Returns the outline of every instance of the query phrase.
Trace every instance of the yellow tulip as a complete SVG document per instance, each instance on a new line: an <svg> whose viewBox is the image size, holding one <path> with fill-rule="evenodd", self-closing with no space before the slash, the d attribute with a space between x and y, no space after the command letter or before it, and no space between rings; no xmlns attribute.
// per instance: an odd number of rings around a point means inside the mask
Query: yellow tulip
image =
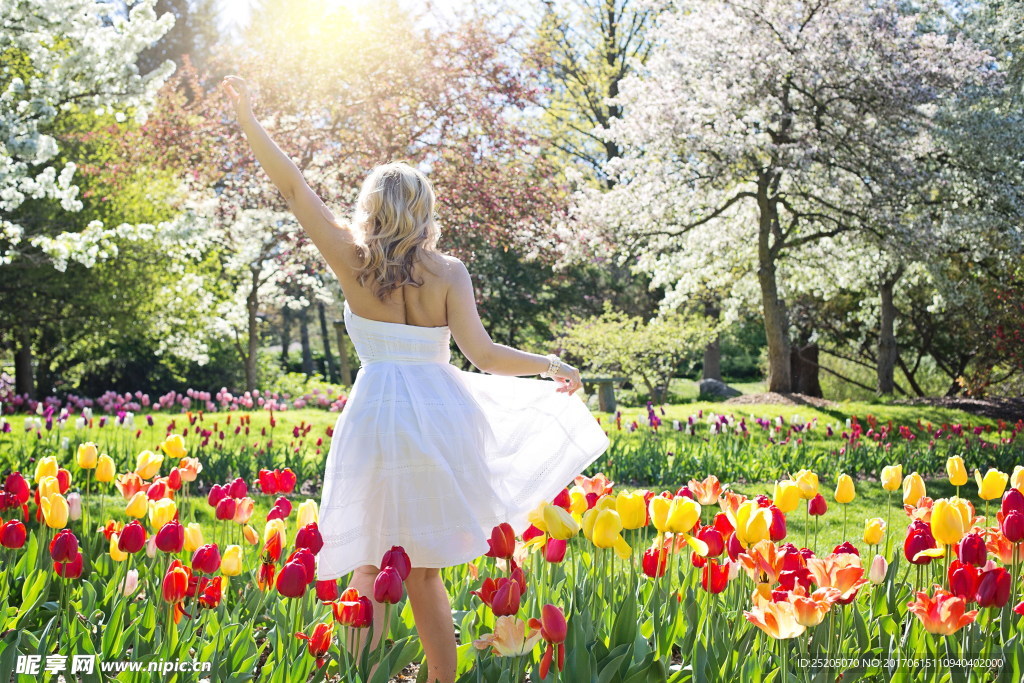
<svg viewBox="0 0 1024 683"><path fill-rule="evenodd" d="M876 545L880 543L883 537L886 526L885 522L879 518L872 518L865 521L865 527L863 537L864 542L868 545Z"/></svg>
<svg viewBox="0 0 1024 683"><path fill-rule="evenodd" d="M847 504L853 501L856 497L856 493L854 483L851 477L846 474L840 474L838 478L834 496L837 503L842 504Z"/></svg>
<svg viewBox="0 0 1024 683"><path fill-rule="evenodd" d="M223 554L222 553L220 570L223 575L228 576L237 576L241 574L243 567L243 555L241 546L237 545L228 545Z"/></svg>
<svg viewBox="0 0 1024 683"><path fill-rule="evenodd" d="M287 546L287 540L286 527L284 521L280 519L269 520L265 525L263 539L265 545L272 537L275 533L280 535L280 540L282 547Z"/></svg>
<svg viewBox="0 0 1024 683"><path fill-rule="evenodd" d="M1015 466L1010 478L1010 483L1012 487L1024 493L1024 466L1019 465Z"/></svg>
<svg viewBox="0 0 1024 683"><path fill-rule="evenodd" d="M810 470L802 469L795 473L792 478L800 488L802 499L809 500L818 495L819 483L818 475Z"/></svg>
<svg viewBox="0 0 1024 683"><path fill-rule="evenodd" d="M176 503L171 499L166 498L149 502L149 518L152 530L157 531L169 522L173 520L177 510Z"/></svg>
<svg viewBox="0 0 1024 683"><path fill-rule="evenodd" d="M685 533L690 531L699 522L701 511L701 507L699 503L690 498L682 496L677 496L673 498L667 522L667 531L674 533Z"/></svg>
<svg viewBox="0 0 1024 683"><path fill-rule="evenodd" d="M766 508L761 508L754 500L749 500L742 503L737 509L735 515L736 521L735 532L737 539L744 548L763 540L769 539L769 532L772 521L771 512Z"/></svg>
<svg viewBox="0 0 1024 683"><path fill-rule="evenodd" d="M113 533L110 538L109 547L109 553L112 559L116 562L122 562L126 560L129 554L119 549L119 533Z"/></svg>
<svg viewBox="0 0 1024 683"><path fill-rule="evenodd" d="M60 493L51 493L49 496L40 496L40 505L45 522L48 527L54 529L61 529L67 526L70 510L67 500Z"/></svg>
<svg viewBox="0 0 1024 683"><path fill-rule="evenodd" d="M965 534L966 530L961 510L948 499L939 499L934 502L931 514L931 526L933 535L936 541L944 545L951 546L959 542Z"/></svg>
<svg viewBox="0 0 1024 683"><path fill-rule="evenodd" d="M580 526L569 512L560 506L548 503L544 508L543 515L548 534L553 538L557 540L568 540L577 535L580 530Z"/></svg>
<svg viewBox="0 0 1024 683"><path fill-rule="evenodd" d="M186 525L184 531L184 551L189 552L193 552L197 549L205 544L201 527L199 523L193 522Z"/></svg>
<svg viewBox="0 0 1024 683"><path fill-rule="evenodd" d="M645 525L647 516L646 505L643 495L638 493L619 493L616 498L616 510L619 514L624 528L629 530L641 528Z"/></svg>
<svg viewBox="0 0 1024 683"><path fill-rule="evenodd" d="M802 492L799 485L794 480L782 480L775 483L774 489L773 500L774 505L780 509L785 515L797 509L802 499Z"/></svg>
<svg viewBox="0 0 1024 683"><path fill-rule="evenodd" d="M95 475L96 480L100 482L109 482L113 481L116 475L116 469L114 461L105 453L98 457L98 460Z"/></svg>
<svg viewBox="0 0 1024 683"><path fill-rule="evenodd" d="M968 480L968 475L963 458L958 455L948 457L946 465L946 471L950 484L957 487L965 485Z"/></svg>
<svg viewBox="0 0 1024 683"><path fill-rule="evenodd" d="M38 484L42 478L47 476L56 477L58 472L59 467L55 456L46 456L39 459L36 464L34 478L34 482Z"/></svg>
<svg viewBox="0 0 1024 683"><path fill-rule="evenodd" d="M887 466L882 468L881 479L884 490L891 492L898 490L903 484L902 464L897 465Z"/></svg>
<svg viewBox="0 0 1024 683"><path fill-rule="evenodd" d="M179 460L187 456L187 451L185 447L183 437L179 434L171 434L160 445L161 450L170 458Z"/></svg>
<svg viewBox="0 0 1024 683"><path fill-rule="evenodd" d="M144 450L137 455L136 473L143 479L149 479L155 476L159 471L164 459L162 455L159 455L149 450Z"/></svg>
<svg viewBox="0 0 1024 683"><path fill-rule="evenodd" d="M913 472L904 479L903 484L903 501L905 505L917 506L921 498L927 495L925 484L923 478L917 472Z"/></svg>
<svg viewBox="0 0 1024 683"><path fill-rule="evenodd" d="M126 505L125 513L129 516L140 519L146 516L148 512L148 498L145 492L139 490L131 497Z"/></svg>
<svg viewBox="0 0 1024 683"><path fill-rule="evenodd" d="M299 528L305 527L309 524L318 522L318 504L313 499L308 499L298 506L297 515L297 521Z"/></svg>
<svg viewBox="0 0 1024 683"><path fill-rule="evenodd" d="M98 452L96 444L91 442L86 442L78 446L77 450L76 459L79 467L83 469L91 469L95 468L97 464Z"/></svg>
<svg viewBox="0 0 1024 683"><path fill-rule="evenodd" d="M979 470L975 469L975 478L978 485L979 493L979 497L984 500L991 500L1000 498L1003 494L1009 479L1007 474L993 468L989 468L983 478Z"/></svg>
<svg viewBox="0 0 1024 683"><path fill-rule="evenodd" d="M60 487L59 480L54 476L45 475L38 482L39 493L41 498L46 497L52 494L60 494Z"/></svg>

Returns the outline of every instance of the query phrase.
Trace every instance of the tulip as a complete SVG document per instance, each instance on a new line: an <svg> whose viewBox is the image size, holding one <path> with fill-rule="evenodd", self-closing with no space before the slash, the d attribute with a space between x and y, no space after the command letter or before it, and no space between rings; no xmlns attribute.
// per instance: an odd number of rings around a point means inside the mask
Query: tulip
<svg viewBox="0 0 1024 683"><path fill-rule="evenodd" d="M798 484L791 480L782 480L775 483L774 488L773 503L780 511L787 514L795 510L798 506L802 497L801 490Z"/></svg>
<svg viewBox="0 0 1024 683"><path fill-rule="evenodd" d="M138 491L130 498L126 506L125 511L128 516L140 519L148 514L148 498L144 492Z"/></svg>
<svg viewBox="0 0 1024 683"><path fill-rule="evenodd" d="M76 454L76 459L78 466L82 469L92 469L97 466L98 456L98 452L96 444L91 442L87 442L79 445Z"/></svg>
<svg viewBox="0 0 1024 683"><path fill-rule="evenodd" d="M856 497L856 493L854 483L851 477L846 474L840 474L838 478L834 496L837 503L843 504L847 504L853 501Z"/></svg>
<svg viewBox="0 0 1024 683"><path fill-rule="evenodd" d="M570 539L580 532L580 525L567 510L557 505L547 504L543 508L543 513L544 523L548 534L553 538L561 540L566 540Z"/></svg>
<svg viewBox="0 0 1024 683"><path fill-rule="evenodd" d="M815 497L808 501L808 514L814 516L819 516L824 515L827 511L827 502L823 495L819 493Z"/></svg>
<svg viewBox="0 0 1024 683"><path fill-rule="evenodd" d="M876 585L880 584L884 581L888 568L888 563L884 556L876 554L872 561L870 566L868 576L870 582Z"/></svg>
<svg viewBox="0 0 1024 683"><path fill-rule="evenodd" d="M142 550L146 542L146 534L145 530L137 520L133 520L124 527L118 537L118 550L124 553L133 554Z"/></svg>
<svg viewBox="0 0 1024 683"><path fill-rule="evenodd" d="M187 552L192 552L204 545L204 540L202 530L199 523L193 522L185 526L184 533L184 543L183 550Z"/></svg>
<svg viewBox="0 0 1024 683"><path fill-rule="evenodd" d="M12 519L5 522L0 526L0 546L9 549L19 549L25 546L27 535L27 530L25 526L21 521Z"/></svg>
<svg viewBox="0 0 1024 683"><path fill-rule="evenodd" d="M383 568L387 566L391 566L396 567L403 582L407 579L411 570L411 562L408 555L402 546L395 545L383 554L379 567Z"/></svg>
<svg viewBox="0 0 1024 683"><path fill-rule="evenodd" d="M903 501L905 505L917 506L920 501L926 494L926 489L923 478L917 472L913 472L904 479L903 484Z"/></svg>
<svg viewBox="0 0 1024 683"><path fill-rule="evenodd" d="M44 456L37 461L34 474L34 482L38 484L43 477L50 476L56 478L59 467L55 456Z"/></svg>
<svg viewBox="0 0 1024 683"><path fill-rule="evenodd" d="M208 544L200 547L193 553L191 561L192 569L195 571L207 574L213 574L217 572L220 567L221 561L221 557L218 548L216 544Z"/></svg>
<svg viewBox="0 0 1024 683"><path fill-rule="evenodd" d="M191 571L181 563L178 559L174 559L168 569L163 580L161 593L163 600L169 603L179 603L183 601L188 594L188 589L191 577Z"/></svg>
<svg viewBox="0 0 1024 683"><path fill-rule="evenodd" d="M51 558L54 562L69 562L73 560L75 555L79 549L78 539L72 531L68 529L63 529L54 536L49 546Z"/></svg>
<svg viewBox="0 0 1024 683"><path fill-rule="evenodd" d="M645 526L647 519L647 505L642 494L636 493L619 493L616 497L616 509L622 521L623 529L632 530Z"/></svg>
<svg viewBox="0 0 1024 683"><path fill-rule="evenodd" d="M978 495L982 499L987 501L995 499L1002 496L1008 482L1009 478L1007 474L993 468L990 468L983 477L978 469L975 470L975 477L979 491Z"/></svg>
<svg viewBox="0 0 1024 683"><path fill-rule="evenodd" d="M511 525L506 522L502 523L492 528L491 536L488 540L489 548L485 556L506 559L511 558L515 549L515 534Z"/></svg>
<svg viewBox="0 0 1024 683"><path fill-rule="evenodd" d="M286 563L277 576L276 587L278 591L282 596L292 598L298 598L305 594L306 588L309 582L306 568L300 561L292 561Z"/></svg>
<svg viewBox="0 0 1024 683"><path fill-rule="evenodd" d="M950 636L973 622L978 615L978 610L966 611L967 601L939 588L935 590L935 598L922 591L918 591L918 599L907 604L907 608L912 612L917 615L927 632L941 636Z"/></svg>
<svg viewBox="0 0 1024 683"><path fill-rule="evenodd" d="M819 482L817 473L803 469L795 473L792 478L797 484L801 491L801 495L805 500L809 500L815 497L818 493Z"/></svg>
<svg viewBox="0 0 1024 683"><path fill-rule="evenodd" d="M54 529L61 529L67 526L70 512L69 506L67 501L63 496L58 493L53 493L48 496L40 498L40 507L47 527Z"/></svg>
<svg viewBox="0 0 1024 683"><path fill-rule="evenodd" d="M892 466L886 466L882 468L881 478L883 489L891 493L899 489L903 484L902 465L894 465Z"/></svg>
<svg viewBox="0 0 1024 683"><path fill-rule="evenodd" d="M959 487L965 485L968 480L968 473L963 458L958 455L948 457L946 465L946 470L949 481L952 486Z"/></svg>
<svg viewBox="0 0 1024 683"><path fill-rule="evenodd" d="M1011 594L1011 577L1005 568L997 567L981 573L978 586L976 599L979 607L989 607L1002 608L1008 601Z"/></svg>
<svg viewBox="0 0 1024 683"><path fill-rule="evenodd" d="M957 556L960 561L964 563L979 567L985 564L987 560L987 548L983 537L977 533L971 533L964 536L957 547Z"/></svg>
<svg viewBox="0 0 1024 683"><path fill-rule="evenodd" d="M108 483L114 480L116 473L116 467L114 461L105 453L99 456L94 477L95 476L96 481L104 483Z"/></svg>
<svg viewBox="0 0 1024 683"><path fill-rule="evenodd" d="M318 504L309 498L298 506L297 515L298 526L302 527L312 523L318 522Z"/></svg>
<svg viewBox="0 0 1024 683"><path fill-rule="evenodd" d="M396 604L401 600L403 593L403 585L401 577L396 569L391 566L386 566L381 569L375 580L373 588L374 600L379 603L392 604Z"/></svg>
<svg viewBox="0 0 1024 683"><path fill-rule="evenodd" d="M876 545L880 543L883 537L886 526L886 524L881 518L872 518L865 521L865 527L863 537L865 544L870 545Z"/></svg>
<svg viewBox="0 0 1024 683"><path fill-rule="evenodd" d="M221 573L226 576L237 576L241 574L243 570L243 551L240 545L228 545L221 559L220 568Z"/></svg>
<svg viewBox="0 0 1024 683"><path fill-rule="evenodd" d="M159 528L155 536L155 544L162 552L169 553L176 553L180 552L184 549L185 539L185 528L177 521L172 519Z"/></svg>
<svg viewBox="0 0 1024 683"><path fill-rule="evenodd" d="M937 542L946 545L954 545L962 539L967 530L963 517L959 509L947 499L938 499L933 506L931 516L931 528L933 536Z"/></svg>

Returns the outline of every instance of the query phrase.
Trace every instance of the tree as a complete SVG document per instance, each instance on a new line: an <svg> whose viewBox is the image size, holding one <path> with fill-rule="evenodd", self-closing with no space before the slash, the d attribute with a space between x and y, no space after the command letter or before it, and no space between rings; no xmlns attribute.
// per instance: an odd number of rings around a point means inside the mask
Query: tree
<svg viewBox="0 0 1024 683"><path fill-rule="evenodd" d="M608 135L628 150L607 169L619 182L609 193L581 192L582 214L625 244L626 259L640 252L638 268L677 279L676 295L696 292L708 281L725 279L731 270L755 274L768 346L770 391L789 392L792 384L786 289L780 271L795 251L820 239L867 228L874 218L878 190L904 184L917 173L901 151L931 127L928 104L955 97L962 88L987 82L990 55L967 41L917 29L915 15L900 15L892 6L874 7L850 0L806 4L781 1L709 0L694 6L671 5L651 35L656 47L643 70L623 80L620 98L627 113L611 125ZM674 265L694 262L693 251L710 245L723 262L703 258L695 273L682 273Z"/></svg>

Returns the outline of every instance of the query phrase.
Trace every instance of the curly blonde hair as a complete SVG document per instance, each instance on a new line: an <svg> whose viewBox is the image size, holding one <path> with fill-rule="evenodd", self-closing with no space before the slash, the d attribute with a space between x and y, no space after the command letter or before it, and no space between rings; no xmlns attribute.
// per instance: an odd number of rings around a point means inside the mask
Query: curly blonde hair
<svg viewBox="0 0 1024 683"><path fill-rule="evenodd" d="M403 162L394 162L376 166L364 181L353 212L352 225L360 234L359 254L363 262L357 272L357 280L361 286L369 286L375 297L384 302L388 301L396 288L406 284L423 285L412 278L412 265L424 251L435 251L441 233L434 216L435 196L430 182L422 172Z"/></svg>

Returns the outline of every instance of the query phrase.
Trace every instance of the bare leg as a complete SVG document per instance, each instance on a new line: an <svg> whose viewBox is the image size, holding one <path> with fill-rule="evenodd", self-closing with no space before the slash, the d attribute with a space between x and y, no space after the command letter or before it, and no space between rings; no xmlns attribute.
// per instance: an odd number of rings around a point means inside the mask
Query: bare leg
<svg viewBox="0 0 1024 683"><path fill-rule="evenodd" d="M360 596L367 596L371 601L373 608L373 639L370 646L371 654L375 651L385 630L384 620L385 616L385 608L383 603L376 602L373 597L374 593L373 588L376 577L379 573L379 569L372 565L362 565L354 571L349 586L356 589ZM358 658L367 639L369 628L355 629L354 639L356 640L355 647L351 654ZM371 677L376 669L375 665L370 672ZM342 637L341 647L346 646Z"/></svg>
<svg viewBox="0 0 1024 683"><path fill-rule="evenodd" d="M429 683L454 683L457 664L457 657L454 625L452 619L450 600L437 568L413 568L405 582L417 630L426 656Z"/></svg>

